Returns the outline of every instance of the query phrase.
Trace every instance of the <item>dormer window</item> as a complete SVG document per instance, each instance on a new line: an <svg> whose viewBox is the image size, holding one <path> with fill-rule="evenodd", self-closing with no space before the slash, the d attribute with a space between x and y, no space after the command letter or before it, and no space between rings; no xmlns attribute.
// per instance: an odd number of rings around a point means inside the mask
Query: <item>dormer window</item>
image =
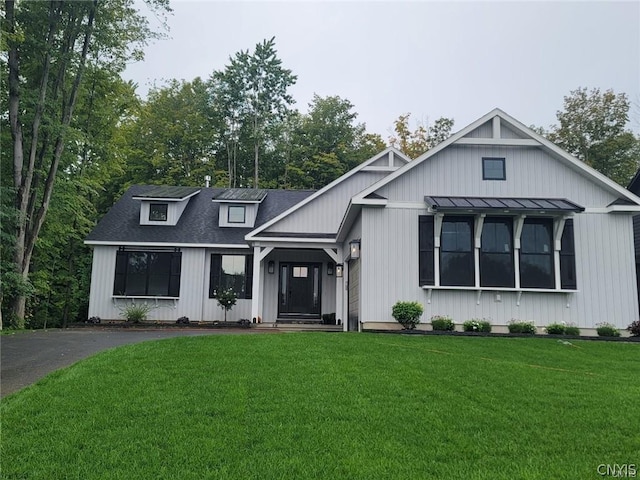
<svg viewBox="0 0 640 480"><path fill-rule="evenodd" d="M151 203L149 209L149 221L167 221L168 204L164 203Z"/></svg>
<svg viewBox="0 0 640 480"><path fill-rule="evenodd" d="M229 205L228 210L228 223L240 223L244 224L246 221L246 207L243 205Z"/></svg>
<svg viewBox="0 0 640 480"><path fill-rule="evenodd" d="M258 208L267 195L267 190L259 189L231 188L215 193L212 201L219 204L218 223L219 227L253 228L258 214Z"/></svg>
<svg viewBox="0 0 640 480"><path fill-rule="evenodd" d="M135 200L141 200L140 205L140 225L151 225L171 227L177 225L191 198L197 195L201 190L196 187L166 186L149 186L141 188L141 193L131 196Z"/></svg>

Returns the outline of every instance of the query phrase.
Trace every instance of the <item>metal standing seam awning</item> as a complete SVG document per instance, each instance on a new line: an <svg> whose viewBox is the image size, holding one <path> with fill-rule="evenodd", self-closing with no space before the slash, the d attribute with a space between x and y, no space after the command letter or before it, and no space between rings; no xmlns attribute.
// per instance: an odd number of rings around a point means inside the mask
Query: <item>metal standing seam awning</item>
<svg viewBox="0 0 640 480"><path fill-rule="evenodd" d="M471 197L449 196L425 196L424 199L434 212L469 213L529 213L553 215L582 212L585 208L567 199L549 198L524 198L502 197Z"/></svg>

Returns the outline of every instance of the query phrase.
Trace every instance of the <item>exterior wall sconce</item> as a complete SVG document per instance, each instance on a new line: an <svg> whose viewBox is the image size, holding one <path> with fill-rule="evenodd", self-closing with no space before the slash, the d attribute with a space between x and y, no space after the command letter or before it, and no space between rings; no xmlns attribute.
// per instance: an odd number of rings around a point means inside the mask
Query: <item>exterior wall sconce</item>
<svg viewBox="0 0 640 480"><path fill-rule="evenodd" d="M343 276L343 264L336 264L335 269L335 274L337 278L342 278Z"/></svg>
<svg viewBox="0 0 640 480"><path fill-rule="evenodd" d="M358 238L357 240L353 240L349 243L350 247L350 258L353 259L358 259L360 256L360 241Z"/></svg>
<svg viewBox="0 0 640 480"><path fill-rule="evenodd" d="M334 266L333 262L328 262L327 267L327 275L332 276L334 272Z"/></svg>
<svg viewBox="0 0 640 480"><path fill-rule="evenodd" d="M272 260L268 262L267 270L269 274L274 274L275 270L275 262Z"/></svg>

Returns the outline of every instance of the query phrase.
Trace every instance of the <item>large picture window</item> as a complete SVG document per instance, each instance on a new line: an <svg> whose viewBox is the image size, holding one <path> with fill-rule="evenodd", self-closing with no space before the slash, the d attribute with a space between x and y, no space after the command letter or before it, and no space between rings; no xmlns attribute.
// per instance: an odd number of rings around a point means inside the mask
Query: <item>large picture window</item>
<svg viewBox="0 0 640 480"><path fill-rule="evenodd" d="M180 287L181 261L181 252L176 252L118 251L116 259L115 279L113 294L117 296L140 296L179 297Z"/></svg>
<svg viewBox="0 0 640 480"><path fill-rule="evenodd" d="M515 255L514 237L515 217L497 216L484 218L477 263L475 256L474 234L476 218L469 216L444 216L441 223L439 255L434 241L435 229L434 215L419 216L418 237L419 286L424 287L435 285L434 279L440 278L440 286L467 286L479 288L516 288L516 265L519 269L519 288L577 290L576 255L574 240L574 219L565 219L559 254L559 265L555 264L553 237L554 224L562 220L548 217L530 217L525 219L521 229L518 261ZM479 268L479 283L476 285L475 268ZM560 285L556 285L556 276L559 272ZM439 270L436 266L436 254L439 257Z"/></svg>
<svg viewBox="0 0 640 480"><path fill-rule="evenodd" d="M546 288L553 289L555 285L553 254L553 220L546 218L526 218L524 223L521 235L520 264L520 282L522 287L529 288Z"/></svg>
<svg viewBox="0 0 640 480"><path fill-rule="evenodd" d="M445 216L442 223L440 257L440 284L451 286L473 286L475 281L474 266L473 239L473 232L474 218L465 216Z"/></svg>
<svg viewBox="0 0 640 480"><path fill-rule="evenodd" d="M244 299L250 299L253 278L253 255L239 255L211 254L211 261L209 298L216 298L219 291L231 289L235 292L237 298Z"/></svg>
<svg viewBox="0 0 640 480"><path fill-rule="evenodd" d="M514 287L515 283L513 248L512 219L503 217L486 217L483 224L481 239L480 256L480 282L481 286L491 286Z"/></svg>

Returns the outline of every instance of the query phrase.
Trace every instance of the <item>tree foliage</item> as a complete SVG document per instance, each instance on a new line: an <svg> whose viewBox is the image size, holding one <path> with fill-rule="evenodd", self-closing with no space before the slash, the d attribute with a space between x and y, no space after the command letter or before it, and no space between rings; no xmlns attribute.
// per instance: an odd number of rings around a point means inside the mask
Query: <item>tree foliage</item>
<svg viewBox="0 0 640 480"><path fill-rule="evenodd" d="M289 106L294 103L294 99L288 92L289 87L295 84L297 77L288 69L284 68L275 48L275 36L256 45L252 55L248 50L238 52L230 58L230 62L223 71L215 72L211 78L215 96L220 103L218 111L222 112L229 146L228 170L231 178L230 185L238 185L233 166L238 158L232 154L236 151L239 132L243 130L247 131L252 144L253 162L253 188L259 188L259 167L261 151L273 140L273 130L289 114Z"/></svg>
<svg viewBox="0 0 640 480"><path fill-rule="evenodd" d="M640 139L627 129L630 105L627 95L623 93L616 94L613 90L602 91L597 88L590 90L586 88L579 88L564 97L563 109L557 112L558 125L553 126L548 136L551 140L565 150L622 185L626 186L639 166L640 158Z"/></svg>
<svg viewBox="0 0 640 480"><path fill-rule="evenodd" d="M412 131L410 125L410 113L400 115L394 123L394 134L389 139L390 145L398 149L410 158L415 159L424 153L449 137L454 124L454 120L449 118L443 117L439 118L431 125L422 123L418 123L416 129Z"/></svg>
<svg viewBox="0 0 640 480"><path fill-rule="evenodd" d="M85 165L90 154L88 138L93 131L77 121L76 110L87 92L86 83L89 70L104 70L108 75L121 73L127 60L141 57L140 47L157 35L148 28L146 19L133 9L133 0L112 0L76 2L18 2L6 0L3 35L6 39L7 93L7 117L11 134L9 148L11 152L11 184L3 180L3 187L12 189L13 201L2 208L15 208L12 238L12 272L20 277L23 284L28 283L33 254L52 201L55 185L60 173L72 174L81 165ZM19 327L23 327L26 311L26 295L17 288L10 295L12 321ZM147 0L157 12L168 10L168 0ZM86 145L84 159L68 146Z"/></svg>

